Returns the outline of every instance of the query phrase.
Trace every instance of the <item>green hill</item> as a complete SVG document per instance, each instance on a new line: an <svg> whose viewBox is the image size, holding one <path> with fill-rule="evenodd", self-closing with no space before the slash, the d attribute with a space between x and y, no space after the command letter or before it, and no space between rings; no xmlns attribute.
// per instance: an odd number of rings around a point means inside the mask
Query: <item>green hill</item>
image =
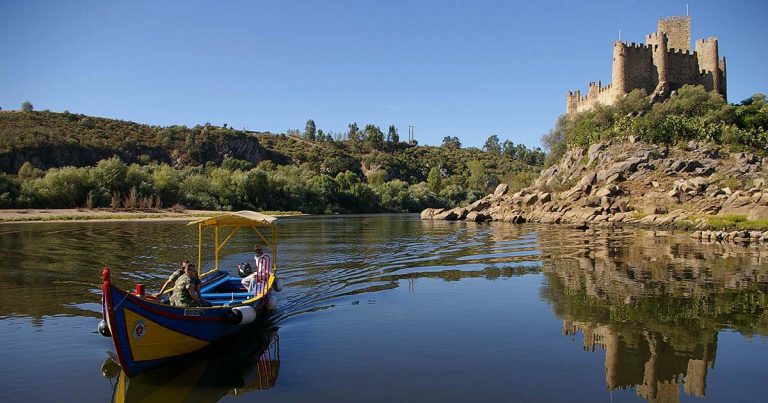
<svg viewBox="0 0 768 403"><path fill-rule="evenodd" d="M505 142L503 148L494 135L488 152L474 148L462 148L456 139L448 137L442 147L421 146L385 140L381 130L368 124L363 131L345 134L346 139L333 139L327 135L309 136L248 132L210 125L162 127L68 113L0 111L0 182L0 208L38 207L51 208L76 207L154 207L181 204L187 208L297 210L309 213L400 211L419 211L426 207L450 207L475 200L501 181L530 181L541 168L544 152Z"/></svg>

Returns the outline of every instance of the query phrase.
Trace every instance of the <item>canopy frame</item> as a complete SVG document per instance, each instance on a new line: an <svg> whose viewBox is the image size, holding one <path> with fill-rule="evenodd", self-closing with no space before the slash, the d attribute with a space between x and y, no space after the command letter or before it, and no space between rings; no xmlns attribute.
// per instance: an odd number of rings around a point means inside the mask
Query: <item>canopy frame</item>
<svg viewBox="0 0 768 403"><path fill-rule="evenodd" d="M277 241L278 234L277 227L274 222L277 218L252 211L241 211L237 212L231 212L191 222L187 225L198 225L198 275L202 277L219 269L219 253L232 237L236 235L242 228L247 227L252 229L271 252L272 256L272 271L276 273L278 256ZM204 229L212 227L214 230L214 268L204 273L202 271L203 240L202 238ZM229 232L225 235L224 239L220 241L220 230L229 228ZM264 230L268 230L270 237L265 236Z"/></svg>

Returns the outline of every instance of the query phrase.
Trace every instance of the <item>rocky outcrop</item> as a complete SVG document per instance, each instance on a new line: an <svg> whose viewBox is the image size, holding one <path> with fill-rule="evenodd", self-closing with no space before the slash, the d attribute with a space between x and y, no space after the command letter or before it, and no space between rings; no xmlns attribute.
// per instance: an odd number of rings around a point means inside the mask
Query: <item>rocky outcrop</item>
<svg viewBox="0 0 768 403"><path fill-rule="evenodd" d="M493 193L467 206L444 211L428 209L422 213L422 218L455 220L559 223L580 226L605 226L629 224L657 227L681 227L702 230L710 229L711 217L726 216L737 220L768 220L768 159L749 153L731 153L719 146L697 142L673 148L645 143L632 139L626 142L607 142L595 144L586 149L580 148L568 151L560 162L544 170L532 186L513 193L506 184L499 185ZM763 232L755 231L720 237L724 239L744 239L761 242L765 237Z"/></svg>

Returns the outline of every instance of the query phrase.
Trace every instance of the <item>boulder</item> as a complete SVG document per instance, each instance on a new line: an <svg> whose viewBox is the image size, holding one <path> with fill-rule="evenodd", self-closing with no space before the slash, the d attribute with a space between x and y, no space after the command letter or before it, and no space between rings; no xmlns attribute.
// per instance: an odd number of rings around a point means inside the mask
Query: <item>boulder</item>
<svg viewBox="0 0 768 403"><path fill-rule="evenodd" d="M447 210L449 211L444 211L433 215L433 219L438 220L442 220L453 221L458 219L458 214L453 210Z"/></svg>
<svg viewBox="0 0 768 403"><path fill-rule="evenodd" d="M612 199L607 196L603 196L600 200L600 206L604 209L610 209L610 208L613 203Z"/></svg>
<svg viewBox="0 0 768 403"><path fill-rule="evenodd" d="M594 182L595 182L596 178L596 174L592 172L582 177L581 179L578 183L578 187L588 192Z"/></svg>
<svg viewBox="0 0 768 403"><path fill-rule="evenodd" d="M693 172L697 169L702 168L703 166L699 161L695 160L688 162L683 169L683 172Z"/></svg>
<svg viewBox="0 0 768 403"><path fill-rule="evenodd" d="M610 196L614 196L620 193L620 189L616 186L614 185L610 185L602 188L596 192L595 196L600 197Z"/></svg>
<svg viewBox="0 0 768 403"><path fill-rule="evenodd" d="M445 211L445 209L441 208L426 208L428 209L423 210L420 215L421 219L434 219L434 216Z"/></svg>
<svg viewBox="0 0 768 403"><path fill-rule="evenodd" d="M501 183L497 186L493 194L494 197L500 197L506 195L509 189L509 185Z"/></svg>
<svg viewBox="0 0 768 403"><path fill-rule="evenodd" d="M768 220L768 206L753 206L749 211L747 215L747 219L751 221L756 220Z"/></svg>
<svg viewBox="0 0 768 403"><path fill-rule="evenodd" d="M487 218L485 214L477 212L478 211L470 211L466 216L465 220L468 221L478 222L482 222L486 220Z"/></svg>
<svg viewBox="0 0 768 403"><path fill-rule="evenodd" d="M468 212L477 212L482 211L490 207L491 205L490 201L489 201L485 199L479 199L473 203L468 206L467 209Z"/></svg>
<svg viewBox="0 0 768 403"><path fill-rule="evenodd" d="M591 164L598 156L600 151L604 150L607 148L606 144L602 143L598 143L590 146L587 152L587 157L588 155L589 160L588 164Z"/></svg>
<svg viewBox="0 0 768 403"><path fill-rule="evenodd" d="M696 168L693 172L693 174L698 176L705 177L711 176L711 175L715 173L715 168L710 166L706 167Z"/></svg>
<svg viewBox="0 0 768 403"><path fill-rule="evenodd" d="M627 201L623 199L614 202L609 208L613 211L617 211L623 213L630 211Z"/></svg>

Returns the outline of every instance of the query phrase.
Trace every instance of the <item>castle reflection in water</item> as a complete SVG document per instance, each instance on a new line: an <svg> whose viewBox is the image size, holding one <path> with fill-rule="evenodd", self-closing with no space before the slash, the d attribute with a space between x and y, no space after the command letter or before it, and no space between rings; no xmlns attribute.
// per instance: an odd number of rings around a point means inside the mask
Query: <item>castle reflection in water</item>
<svg viewBox="0 0 768 403"><path fill-rule="evenodd" d="M583 339L583 350L590 352L603 351L605 355L605 382L608 390L635 388L635 394L652 402L678 402L682 393L703 398L707 390L707 373L715 368L718 332L730 328L748 337L768 335L768 249L703 243L664 233L630 231L623 233L619 230L604 233L586 232L574 238L572 231L556 237L548 231L540 237L547 283L541 294L551 304L556 315L563 319L562 334L577 342L580 335Z"/></svg>

